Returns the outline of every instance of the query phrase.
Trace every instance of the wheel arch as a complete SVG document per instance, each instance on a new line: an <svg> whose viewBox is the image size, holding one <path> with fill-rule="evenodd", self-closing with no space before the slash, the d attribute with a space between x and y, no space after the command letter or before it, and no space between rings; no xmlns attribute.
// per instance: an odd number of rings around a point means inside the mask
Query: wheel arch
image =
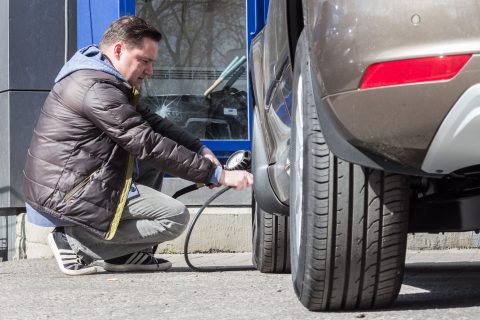
<svg viewBox="0 0 480 320"><path fill-rule="evenodd" d="M267 156L265 139L259 122L259 117L257 107L254 110L253 124L252 151L252 172L255 178L255 181L253 185L253 189L257 202L261 209L269 213L273 213L281 215L289 215L289 207L281 202L276 195L271 185L268 172L269 165Z"/></svg>

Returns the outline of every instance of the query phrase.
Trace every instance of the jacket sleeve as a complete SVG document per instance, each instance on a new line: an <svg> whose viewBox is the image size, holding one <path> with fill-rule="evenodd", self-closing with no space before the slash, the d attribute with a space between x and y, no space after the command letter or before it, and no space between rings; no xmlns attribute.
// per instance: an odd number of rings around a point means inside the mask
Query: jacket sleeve
<svg viewBox="0 0 480 320"><path fill-rule="evenodd" d="M128 101L128 97L120 89L109 83L97 82L86 92L82 109L83 115L91 121L117 144L138 159L145 160L158 169L191 181L207 183L215 172L216 167L211 161L175 142L169 138L153 130L149 123L135 109Z"/></svg>
<svg viewBox="0 0 480 320"><path fill-rule="evenodd" d="M169 120L160 116L154 113L146 104L142 103L137 107L138 112L145 118L155 131L169 138L182 145L195 152L199 151L203 145L198 138L195 137L187 131Z"/></svg>

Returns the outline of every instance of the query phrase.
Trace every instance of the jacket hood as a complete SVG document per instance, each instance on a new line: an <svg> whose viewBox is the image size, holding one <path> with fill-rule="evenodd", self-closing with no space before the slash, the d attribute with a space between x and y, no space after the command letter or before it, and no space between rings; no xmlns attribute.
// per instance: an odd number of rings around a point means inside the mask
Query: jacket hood
<svg viewBox="0 0 480 320"><path fill-rule="evenodd" d="M55 84L61 80L72 73L79 70L85 70L85 69L101 71L111 74L123 81L127 82L120 74L112 65L96 45L92 45L79 49L74 55L63 67L55 79Z"/></svg>

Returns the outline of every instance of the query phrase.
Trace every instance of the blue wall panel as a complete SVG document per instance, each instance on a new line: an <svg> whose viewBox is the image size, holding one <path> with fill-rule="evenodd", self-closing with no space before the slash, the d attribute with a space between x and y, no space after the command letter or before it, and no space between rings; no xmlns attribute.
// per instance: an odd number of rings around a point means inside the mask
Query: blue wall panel
<svg viewBox="0 0 480 320"><path fill-rule="evenodd" d="M77 0L77 47L80 48L92 44L98 44L103 34L103 33L112 21L124 15L135 15L135 0Z"/></svg>
<svg viewBox="0 0 480 320"><path fill-rule="evenodd" d="M118 0L121 2L119 3L120 9L120 15L135 15L135 0Z"/></svg>

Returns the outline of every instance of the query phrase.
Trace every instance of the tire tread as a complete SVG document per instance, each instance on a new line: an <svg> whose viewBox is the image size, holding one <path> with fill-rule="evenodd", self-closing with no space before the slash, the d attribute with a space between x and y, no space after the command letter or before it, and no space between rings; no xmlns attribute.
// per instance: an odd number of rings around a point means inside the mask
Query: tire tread
<svg viewBox="0 0 480 320"><path fill-rule="evenodd" d="M304 76L303 89L303 133L304 140L303 199L302 238L305 243L301 252L303 259L301 274L294 276L294 288L301 303L310 310L343 310L377 308L383 307L392 303L398 294L403 277L409 204L409 184L408 177L361 167L335 157L330 151L326 143L320 126L308 76ZM307 62L302 65L302 70L310 68Z"/></svg>

